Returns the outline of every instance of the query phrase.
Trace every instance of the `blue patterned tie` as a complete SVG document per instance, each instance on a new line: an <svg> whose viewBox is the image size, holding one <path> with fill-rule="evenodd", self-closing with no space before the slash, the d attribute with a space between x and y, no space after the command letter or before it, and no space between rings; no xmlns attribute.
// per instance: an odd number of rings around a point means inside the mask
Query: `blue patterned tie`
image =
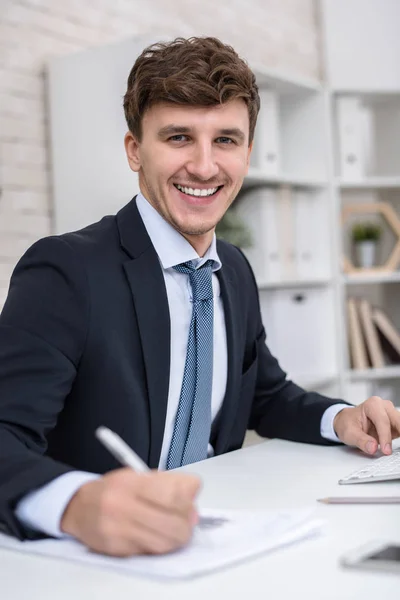
<svg viewBox="0 0 400 600"><path fill-rule="evenodd" d="M167 470L206 459L211 427L211 404L213 365L213 313L212 260L208 260L196 270L191 261L177 265L173 268L182 273L188 274L192 288L192 296L193 306L188 341L187 352L180 398L170 447L167 459Z"/></svg>

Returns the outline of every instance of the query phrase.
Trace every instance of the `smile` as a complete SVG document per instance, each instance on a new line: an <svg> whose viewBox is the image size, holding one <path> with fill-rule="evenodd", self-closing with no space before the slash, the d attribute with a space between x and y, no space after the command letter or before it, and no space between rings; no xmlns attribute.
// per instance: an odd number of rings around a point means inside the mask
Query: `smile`
<svg viewBox="0 0 400 600"><path fill-rule="evenodd" d="M174 184L174 185L178 190L187 195L191 196L202 197L206 197L214 195L222 186L215 187L213 188L205 189L186 187L182 186L178 184Z"/></svg>

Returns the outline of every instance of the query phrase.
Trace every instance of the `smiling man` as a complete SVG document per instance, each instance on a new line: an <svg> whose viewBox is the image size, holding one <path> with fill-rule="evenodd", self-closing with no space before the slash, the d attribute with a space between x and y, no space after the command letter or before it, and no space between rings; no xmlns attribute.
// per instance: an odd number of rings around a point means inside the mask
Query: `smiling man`
<svg viewBox="0 0 400 600"><path fill-rule="evenodd" d="M115 216L110 216L78 232L42 239L26 252L13 273L8 297L0 319L0 529L20 538L72 535L94 551L121 556L172 551L189 541L197 520L196 499L201 483L197 477L169 471L175 468L240 448L247 429L254 429L261 435L318 444L341 442L355 445L372 454L380 447L389 455L392 439L400 433L400 417L390 402L374 397L357 407L304 390L288 379L265 344L256 284L250 266L239 249L215 239L215 227L237 195L248 168L259 103L254 74L232 48L213 38L190 38L145 48L129 75L124 107L129 130L124 139L130 169L138 173L141 192ZM102 424L118 432L153 471L143 476L120 466L95 439L94 432Z"/></svg>
<svg viewBox="0 0 400 600"><path fill-rule="evenodd" d="M125 138L125 147L131 168L139 173L139 183L142 194L169 224L183 235L200 256L204 255L212 241L215 227L237 195L247 172L251 148L249 140L249 112L243 100L235 98L223 104L210 107L184 106L159 103L150 107L143 116L141 137L129 131Z"/></svg>

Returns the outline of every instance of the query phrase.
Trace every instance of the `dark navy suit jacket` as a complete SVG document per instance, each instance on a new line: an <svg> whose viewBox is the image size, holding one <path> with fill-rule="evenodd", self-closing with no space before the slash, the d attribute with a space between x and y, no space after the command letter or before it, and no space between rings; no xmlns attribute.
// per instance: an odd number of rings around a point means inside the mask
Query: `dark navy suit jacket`
<svg viewBox="0 0 400 600"><path fill-rule="evenodd" d="M168 395L170 354L170 322L167 296L161 265L133 200L117 214L77 232L43 239L31 247L19 262L13 274L8 297L0 318L0 530L22 538L35 536L20 524L14 515L15 505L22 496L72 469L102 473L120 466L93 436L98 425L106 425L122 436L150 467L157 468L162 445ZM326 408L339 401L308 392L289 381L265 343L265 332L261 321L257 288L252 271L240 249L219 240L217 248L223 267L218 273L226 321L228 356L228 373L226 395L220 412L213 425L211 440L217 455L240 448L247 428L255 429L260 435L312 443L329 444L320 435L320 420Z"/></svg>

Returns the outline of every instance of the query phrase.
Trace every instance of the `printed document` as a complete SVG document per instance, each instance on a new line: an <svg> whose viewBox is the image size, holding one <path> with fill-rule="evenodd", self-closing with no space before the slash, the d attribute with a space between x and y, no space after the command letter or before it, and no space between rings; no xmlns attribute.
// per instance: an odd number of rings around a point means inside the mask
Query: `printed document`
<svg viewBox="0 0 400 600"><path fill-rule="evenodd" d="M189 544L183 548L167 555L143 556L124 558L115 558L97 554L89 550L83 545L73 539L26 541L22 542L0 533L0 547L58 559L76 561L101 568L109 568L121 572L153 578L176 579L192 578L239 562L283 546L299 542L321 533L323 522L313 518L313 508L309 509L273 511L202 510L200 521Z"/></svg>

